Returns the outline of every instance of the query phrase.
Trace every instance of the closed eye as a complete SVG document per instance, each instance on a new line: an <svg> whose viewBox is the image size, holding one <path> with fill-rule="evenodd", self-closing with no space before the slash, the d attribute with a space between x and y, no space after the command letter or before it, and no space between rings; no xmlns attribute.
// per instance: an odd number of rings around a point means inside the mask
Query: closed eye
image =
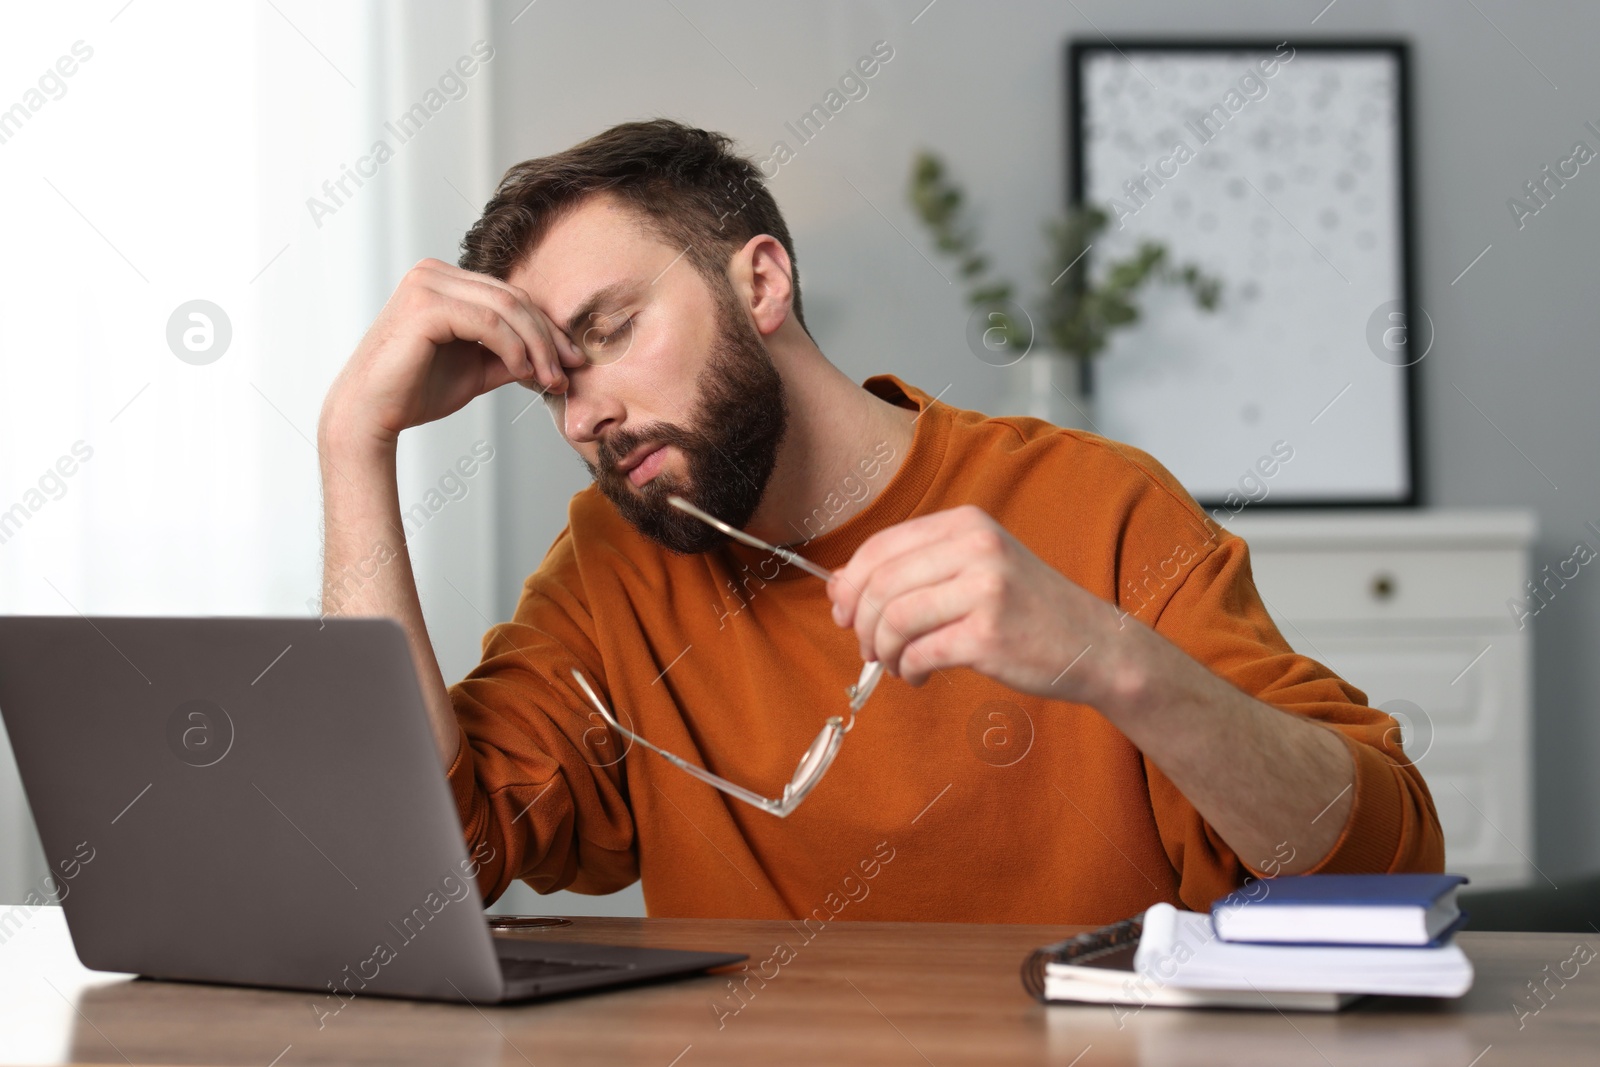
<svg viewBox="0 0 1600 1067"><path fill-rule="evenodd" d="M622 338L625 332L631 329L635 316L629 315L623 322L607 333L591 335L592 343L601 347L605 347Z"/></svg>

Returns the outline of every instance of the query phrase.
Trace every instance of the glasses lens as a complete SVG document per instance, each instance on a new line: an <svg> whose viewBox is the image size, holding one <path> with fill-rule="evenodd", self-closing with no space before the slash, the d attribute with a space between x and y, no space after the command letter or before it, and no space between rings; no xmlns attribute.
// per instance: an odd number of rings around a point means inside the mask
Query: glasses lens
<svg viewBox="0 0 1600 1067"><path fill-rule="evenodd" d="M787 802L797 803L806 796L822 777L835 757L843 738L842 719L833 716L803 756L792 780L785 788L784 797Z"/></svg>

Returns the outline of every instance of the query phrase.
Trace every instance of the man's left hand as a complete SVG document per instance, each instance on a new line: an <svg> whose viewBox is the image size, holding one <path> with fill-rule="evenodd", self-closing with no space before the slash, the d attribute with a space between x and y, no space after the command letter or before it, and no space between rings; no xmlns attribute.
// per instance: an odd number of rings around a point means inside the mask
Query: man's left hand
<svg viewBox="0 0 1600 1067"><path fill-rule="evenodd" d="M936 670L965 666L1020 692L1100 706L1133 681L1136 627L1124 627L1120 611L1048 566L979 507L968 505L915 518L881 531L867 539L827 585L837 624L855 628L863 660L880 660L887 671L918 687Z"/></svg>

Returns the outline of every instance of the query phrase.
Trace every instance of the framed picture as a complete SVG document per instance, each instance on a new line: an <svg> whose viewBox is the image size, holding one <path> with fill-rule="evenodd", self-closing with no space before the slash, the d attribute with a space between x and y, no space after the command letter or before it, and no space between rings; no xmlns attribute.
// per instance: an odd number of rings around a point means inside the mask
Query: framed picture
<svg viewBox="0 0 1600 1067"><path fill-rule="evenodd" d="M1246 507L1415 505L1419 500L1414 368L1432 346L1432 321L1413 304L1406 44L1392 41L1069 41L1067 61L1070 199L1106 210L1110 221L1085 253L1087 270L1133 253L1144 240L1164 244L1170 265L1194 264L1223 283L1219 307L1206 313L1178 286L1152 284L1140 291L1141 319L1119 331L1094 364L1093 401L1098 432L1147 451L1170 469L1220 522Z"/></svg>

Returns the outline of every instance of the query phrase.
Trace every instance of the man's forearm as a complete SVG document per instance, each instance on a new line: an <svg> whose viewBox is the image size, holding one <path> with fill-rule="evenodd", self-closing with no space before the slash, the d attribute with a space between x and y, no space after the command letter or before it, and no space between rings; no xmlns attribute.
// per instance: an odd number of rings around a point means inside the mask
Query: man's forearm
<svg viewBox="0 0 1600 1067"><path fill-rule="evenodd" d="M388 616L400 622L406 632L433 733L445 766L452 764L458 752L457 726L444 679L428 636L403 531L399 505L394 442L348 438L329 426L338 422L324 418L318 436L324 510L324 568L322 613L326 616Z"/></svg>
<svg viewBox="0 0 1600 1067"><path fill-rule="evenodd" d="M1248 867L1271 874L1292 874L1311 868L1330 853L1352 809L1356 768L1344 741L1330 728L1273 707L1243 693L1152 630L1131 627L1124 633L1137 645L1139 668L1128 668L1124 676L1132 680L1116 704L1101 709L1172 781Z"/></svg>

